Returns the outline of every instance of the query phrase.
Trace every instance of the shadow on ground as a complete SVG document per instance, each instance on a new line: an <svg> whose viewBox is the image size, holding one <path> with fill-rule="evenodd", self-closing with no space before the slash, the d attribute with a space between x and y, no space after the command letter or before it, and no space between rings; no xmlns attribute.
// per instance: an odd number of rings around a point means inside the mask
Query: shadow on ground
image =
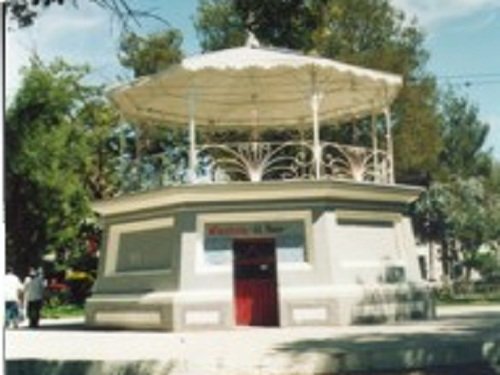
<svg viewBox="0 0 500 375"><path fill-rule="evenodd" d="M6 375L93 375L102 374L125 375L165 375L170 374L175 366L175 363L170 362L146 361L122 362L112 361L56 361L33 359L24 359L22 360L10 360L6 362Z"/></svg>
<svg viewBox="0 0 500 375"><path fill-rule="evenodd" d="M344 374L406 374L418 375L423 374L447 374L486 375L500 373L500 321L497 313L484 313L471 316L462 316L455 318L447 318L445 322L426 322L422 324L435 325L435 330L424 333L392 333L388 332L352 335L341 337L318 339L303 339L278 345L275 349L278 353L290 355L290 365L315 356L319 366L314 370L318 373L329 374L335 373ZM417 372L402 372L398 369L412 369ZM428 369L419 372L418 369Z"/></svg>
<svg viewBox="0 0 500 375"><path fill-rule="evenodd" d="M31 328L27 326L22 326L17 330L25 331L23 330L42 331L70 331L77 332L79 331L88 333L97 332L131 332L130 329L112 326L87 326L82 322L66 321L62 319L61 321L54 320L47 322L43 322L36 328ZM163 331L153 328L150 329L144 328L142 329L134 329L133 333L134 332L141 333L139 332L156 333L163 334L167 331Z"/></svg>

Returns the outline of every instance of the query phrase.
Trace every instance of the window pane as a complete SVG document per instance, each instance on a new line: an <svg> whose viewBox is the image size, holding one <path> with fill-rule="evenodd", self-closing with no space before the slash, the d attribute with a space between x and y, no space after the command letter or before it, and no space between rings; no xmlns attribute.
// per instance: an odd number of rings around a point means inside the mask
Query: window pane
<svg viewBox="0 0 500 375"><path fill-rule="evenodd" d="M119 246L117 268L118 272L136 271L145 270L165 270L171 268L171 261L173 233L171 229L163 228L148 230L120 234Z"/></svg>

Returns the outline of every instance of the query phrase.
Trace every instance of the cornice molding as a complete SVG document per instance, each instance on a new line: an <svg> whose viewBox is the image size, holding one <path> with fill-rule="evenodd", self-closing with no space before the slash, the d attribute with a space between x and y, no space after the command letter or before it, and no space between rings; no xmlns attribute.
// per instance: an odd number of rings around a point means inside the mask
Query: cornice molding
<svg viewBox="0 0 500 375"><path fill-rule="evenodd" d="M407 204L415 201L424 189L419 187L404 185L387 185L368 183L359 183L347 181L271 181L255 183L248 182L225 184L201 184L167 187L149 192L130 194L108 200L95 202L92 206L93 210L103 216L130 213L143 210L170 207L178 205L187 204L226 203L243 202L268 202L316 199L339 201L381 202Z"/></svg>

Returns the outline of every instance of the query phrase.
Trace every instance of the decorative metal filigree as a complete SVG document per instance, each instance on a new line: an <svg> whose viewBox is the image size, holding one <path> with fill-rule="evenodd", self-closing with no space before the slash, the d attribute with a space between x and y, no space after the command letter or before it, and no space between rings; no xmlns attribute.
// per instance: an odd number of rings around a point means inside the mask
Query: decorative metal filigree
<svg viewBox="0 0 500 375"><path fill-rule="evenodd" d="M314 179L314 155L312 142L302 142L277 143L269 142L244 142L221 144L210 144L199 147L198 156L203 165L204 174L212 181L248 181L257 182L265 180L284 179ZM390 165L385 151L374 151L368 148L349 146L324 141L321 145L320 171L322 179L347 179L357 181L384 183L390 182Z"/></svg>
<svg viewBox="0 0 500 375"><path fill-rule="evenodd" d="M343 145L335 143L326 142L322 144L322 171L324 175L331 178L348 179L360 182L367 182L390 183L389 171L390 171L387 152L378 150L376 153L373 149Z"/></svg>
<svg viewBox="0 0 500 375"><path fill-rule="evenodd" d="M204 145L199 148L198 153L199 158L207 167L206 171L211 176L213 181L232 181L245 180L255 182L277 179L312 179L313 161L313 154L311 145L305 142L286 142L282 143L262 142L251 142L247 143L239 142L240 143L214 144Z"/></svg>
<svg viewBox="0 0 500 375"><path fill-rule="evenodd" d="M197 147L197 182L218 182L247 181L258 182L268 180L309 180L316 179L313 141L290 141L286 142L240 142L221 144L208 144ZM320 150L320 179L343 179L361 182L392 183L390 159L385 151L375 151L369 148L349 146L330 142L322 142ZM122 191L146 190L162 186L188 182L185 151L179 150L168 154L147 155L137 160L122 160L120 171L128 178L122 179L127 182L122 187Z"/></svg>

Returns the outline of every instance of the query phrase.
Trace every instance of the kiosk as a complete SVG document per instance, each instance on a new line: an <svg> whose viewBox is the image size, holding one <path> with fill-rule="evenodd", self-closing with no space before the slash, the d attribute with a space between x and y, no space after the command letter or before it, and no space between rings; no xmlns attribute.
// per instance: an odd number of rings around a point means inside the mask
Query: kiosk
<svg viewBox="0 0 500 375"><path fill-rule="evenodd" d="M426 283L421 279L408 207L421 194L421 188L394 184L390 106L403 83L399 76L354 66L327 59L302 55L292 51L260 47L254 37L245 46L190 57L160 73L111 90L110 97L127 119L155 126L187 127L189 136L188 164L182 183L122 196L93 204L105 230L97 281L85 307L87 325L180 330L230 328L241 325L260 326L341 325L432 316L433 304ZM353 129L362 132L357 144L345 145L329 136ZM224 134L245 134L248 139L234 141Z"/></svg>

